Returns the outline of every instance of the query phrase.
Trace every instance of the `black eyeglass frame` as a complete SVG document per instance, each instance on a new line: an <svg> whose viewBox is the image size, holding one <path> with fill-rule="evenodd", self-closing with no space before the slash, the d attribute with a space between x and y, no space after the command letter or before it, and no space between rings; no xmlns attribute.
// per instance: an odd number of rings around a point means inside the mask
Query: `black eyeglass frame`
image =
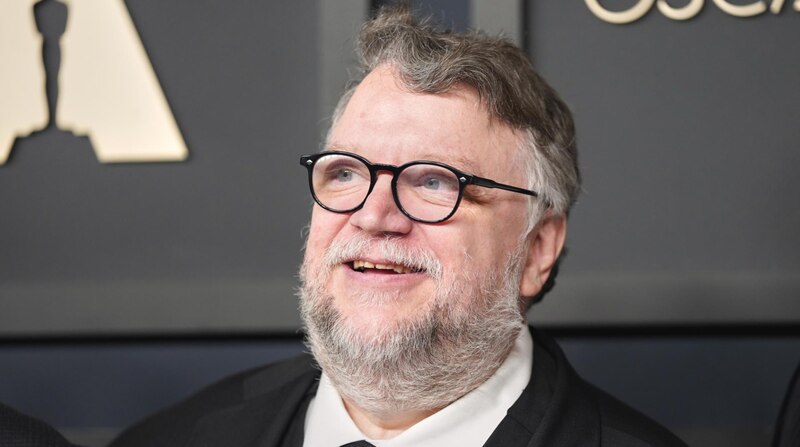
<svg viewBox="0 0 800 447"><path fill-rule="evenodd" d="M535 191L500 183L489 179L465 173L449 165L440 162L427 160L417 160L406 163L399 166L373 163L360 155L344 151L325 151L319 153L301 156L300 164L307 168L309 186L312 196L317 204L328 211L343 214L357 211L362 208L377 182L379 172L386 171L392 174L391 186L393 199L399 210L410 219L417 222L434 224L444 222L453 216L457 210L463 197L464 188L468 185L474 185L489 188L500 189L539 198L539 194ZM459 185L458 196L450 213L442 219L436 220L427 220L418 218L412 215L404 209L399 200L397 189L397 180L404 169L420 164L433 165L449 170L456 175ZM321 202L316 195L313 184L313 172L315 163L321 158L328 155L340 155L354 158L366 165L370 173L370 186L363 200L355 207L345 210L332 209Z"/></svg>

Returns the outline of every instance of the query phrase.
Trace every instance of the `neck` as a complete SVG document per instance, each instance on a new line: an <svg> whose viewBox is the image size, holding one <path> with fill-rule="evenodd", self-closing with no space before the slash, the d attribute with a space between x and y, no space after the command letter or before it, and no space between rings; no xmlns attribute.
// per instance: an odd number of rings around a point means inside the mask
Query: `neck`
<svg viewBox="0 0 800 447"><path fill-rule="evenodd" d="M343 398L344 405L348 413L355 424L358 428L367 438L375 440L391 439L399 435L412 426L435 413L442 408L438 408L433 410L413 410L379 414L371 413L359 407L350 400Z"/></svg>

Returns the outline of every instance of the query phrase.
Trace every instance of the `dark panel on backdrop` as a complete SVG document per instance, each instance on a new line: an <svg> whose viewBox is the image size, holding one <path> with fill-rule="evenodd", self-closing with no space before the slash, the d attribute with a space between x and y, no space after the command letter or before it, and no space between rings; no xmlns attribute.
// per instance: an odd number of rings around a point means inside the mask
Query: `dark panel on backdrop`
<svg viewBox="0 0 800 447"><path fill-rule="evenodd" d="M625 25L613 25L597 18L583 1L565 2L528 1L528 44L537 67L566 100L575 113L585 189L572 215L568 244L571 249L558 287L541 307L542 321L568 321L567 314L590 323L663 324L679 321L692 324L800 322L800 306L795 305L800 289L800 209L796 206L800 177L795 172L800 163L800 128L795 124L800 112L800 90L796 86L800 66L800 14L787 2L782 11L747 18L733 17L708 0L697 16L684 22L666 18L655 6L639 20ZM606 9L620 13L643 1L602 1ZM690 2L667 2L677 8Z"/></svg>
<svg viewBox="0 0 800 447"><path fill-rule="evenodd" d="M53 129L19 140L8 163L0 168L0 333L11 337L39 335L293 332L299 324L293 291L310 201L298 155L316 150L319 141L320 55L320 5L313 2L151 2L128 0L127 5L191 154L185 163L98 164L88 139ZM799 322L800 213L794 206L800 132L795 124L800 96L795 86L800 15L787 2L782 11L745 19L729 16L709 1L695 18L682 23L664 17L655 7L635 23L614 26L595 17L584 2L526 2L527 46L545 77L560 91L575 112L586 188L571 218L568 256L555 292L532 312L539 323L566 326L616 325L795 324ZM472 21L470 1L418 1L418 6L460 29ZM610 9L623 10L635 1L600 2Z"/></svg>

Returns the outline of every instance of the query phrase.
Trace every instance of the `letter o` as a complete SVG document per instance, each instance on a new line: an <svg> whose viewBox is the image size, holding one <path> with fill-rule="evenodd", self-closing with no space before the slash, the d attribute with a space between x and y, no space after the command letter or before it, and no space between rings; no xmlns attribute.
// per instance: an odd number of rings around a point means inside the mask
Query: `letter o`
<svg viewBox="0 0 800 447"><path fill-rule="evenodd" d="M617 12L609 11L601 6L599 0L585 0L586 4L592 13L602 20L614 24L624 24L636 21L646 14L652 7L656 0L641 0L634 6L628 10Z"/></svg>
<svg viewBox="0 0 800 447"><path fill-rule="evenodd" d="M692 0L685 6L681 8L674 8L668 4L667 0L658 0L657 6L660 12L665 16L673 20L687 20L692 18L698 14L702 9L704 4L704 0Z"/></svg>

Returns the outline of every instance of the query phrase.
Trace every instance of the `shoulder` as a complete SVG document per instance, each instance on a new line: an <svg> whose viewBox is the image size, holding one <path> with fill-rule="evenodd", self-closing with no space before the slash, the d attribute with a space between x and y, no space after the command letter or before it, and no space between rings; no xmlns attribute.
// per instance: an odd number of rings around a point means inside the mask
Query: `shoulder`
<svg viewBox="0 0 800 447"><path fill-rule="evenodd" d="M550 375L549 380L555 384L551 404L562 409L564 415L569 415L581 425L598 427L596 436L601 446L627 447L686 447L685 443L660 424L588 382L579 376L572 367L555 341L538 331L533 331L535 340L535 354L534 363L544 361L552 364L548 371L540 368L538 372ZM536 364L533 371L537 371Z"/></svg>
<svg viewBox="0 0 800 447"><path fill-rule="evenodd" d="M0 404L0 446L37 447L64 447L73 446L64 437L53 428L44 422L21 413L16 410L2 404Z"/></svg>
<svg viewBox="0 0 800 447"><path fill-rule="evenodd" d="M774 433L773 445L777 447L787 447L800 445L800 365L799 363L791 379L786 393L784 399Z"/></svg>
<svg viewBox="0 0 800 447"><path fill-rule="evenodd" d="M241 406L245 402L252 399L262 398L269 399L272 395L280 399L282 390L308 386L318 374L309 355L301 355L287 360L241 372L227 377L204 388L180 402L153 415L127 429L111 443L111 447L143 446L163 446L176 447L188 444L198 423L208 416Z"/></svg>
<svg viewBox="0 0 800 447"><path fill-rule="evenodd" d="M584 386L593 397L596 403L600 417L601 431L601 446L618 446L643 447L647 446L660 447L686 447L685 443L664 427L650 418L605 392L584 381Z"/></svg>

